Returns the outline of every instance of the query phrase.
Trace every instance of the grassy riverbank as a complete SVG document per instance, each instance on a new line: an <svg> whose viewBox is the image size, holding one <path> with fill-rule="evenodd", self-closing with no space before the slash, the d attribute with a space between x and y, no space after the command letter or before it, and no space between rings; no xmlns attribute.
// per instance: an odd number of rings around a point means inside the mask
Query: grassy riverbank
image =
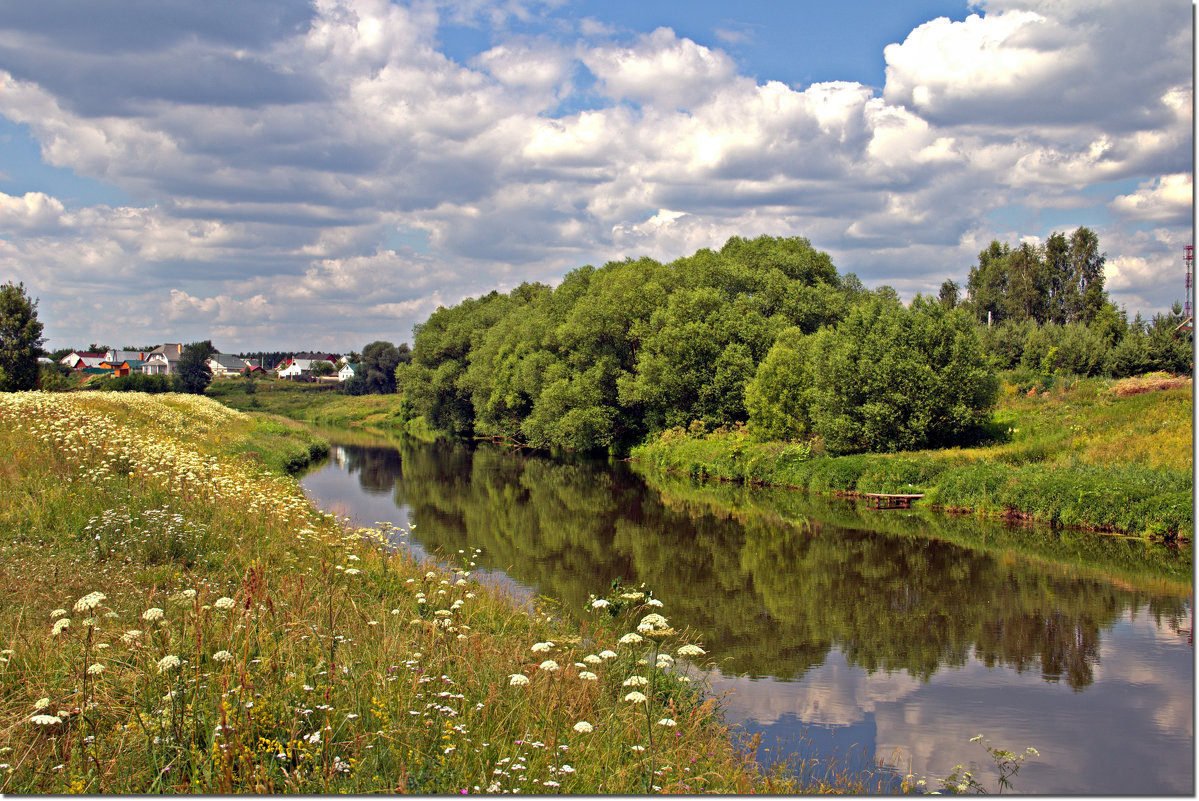
<svg viewBox="0 0 1199 801"><path fill-rule="evenodd" d="M573 619L522 608L480 586L470 575L474 553L458 553L453 570L435 569L377 547L378 539L404 532L350 529L312 507L285 471L320 450L322 444L280 420L242 414L207 399L173 395L16 393L0 398L0 636L0 793L304 792L528 793L791 792L793 785L757 774L733 746L713 704L684 680L683 633L657 631L634 644L626 634L654 609L643 598L611 598L618 615L598 610Z"/></svg>
<svg viewBox="0 0 1199 801"><path fill-rule="evenodd" d="M828 493L925 493L919 505L992 517L1018 517L1055 524L1154 536L1188 536L1192 528L1192 393L1190 382L1151 377L1117 382L1094 378L1061 384L1047 393L1025 394L1008 382L995 416L998 438L984 447L833 457L812 453L808 445L755 441L745 431L690 433L677 428L633 450L632 459L663 471Z"/></svg>

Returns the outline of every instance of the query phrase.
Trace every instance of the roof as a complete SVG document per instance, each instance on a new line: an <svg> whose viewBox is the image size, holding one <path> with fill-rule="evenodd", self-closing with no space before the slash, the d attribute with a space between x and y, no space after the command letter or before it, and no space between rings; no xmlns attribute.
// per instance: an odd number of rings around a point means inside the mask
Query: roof
<svg viewBox="0 0 1199 801"><path fill-rule="evenodd" d="M243 360L233 355L217 353L210 358L224 369L240 371L245 369L246 365Z"/></svg>

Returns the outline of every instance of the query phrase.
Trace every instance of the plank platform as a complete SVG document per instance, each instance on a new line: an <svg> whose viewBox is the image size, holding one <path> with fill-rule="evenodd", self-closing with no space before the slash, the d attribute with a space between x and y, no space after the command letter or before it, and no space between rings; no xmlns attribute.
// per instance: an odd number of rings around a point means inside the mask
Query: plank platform
<svg viewBox="0 0 1199 801"><path fill-rule="evenodd" d="M862 493L862 496L866 498L872 508L879 509L906 509L910 508L912 500L923 498L923 493L915 494Z"/></svg>

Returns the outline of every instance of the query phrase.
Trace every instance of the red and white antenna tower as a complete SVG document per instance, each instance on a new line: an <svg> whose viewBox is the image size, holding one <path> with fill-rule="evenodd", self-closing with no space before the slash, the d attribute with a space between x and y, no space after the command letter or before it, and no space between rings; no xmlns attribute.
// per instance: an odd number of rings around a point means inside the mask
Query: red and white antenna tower
<svg viewBox="0 0 1199 801"><path fill-rule="evenodd" d="M1186 291L1184 306L1184 318L1191 316L1191 297L1192 277L1193 255L1193 246L1189 244L1184 247L1184 259L1186 271L1185 283Z"/></svg>

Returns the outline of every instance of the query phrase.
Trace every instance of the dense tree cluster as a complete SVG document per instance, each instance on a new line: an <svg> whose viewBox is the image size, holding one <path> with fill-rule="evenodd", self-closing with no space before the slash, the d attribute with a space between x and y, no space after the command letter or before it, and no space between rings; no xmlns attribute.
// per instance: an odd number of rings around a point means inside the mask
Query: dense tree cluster
<svg viewBox="0 0 1199 801"><path fill-rule="evenodd" d="M1132 321L1108 299L1104 286L1103 266L1106 260L1094 231L1082 226L1069 235L1054 232L1042 247L1024 243L1015 248L995 241L979 254L978 263L971 268L967 285L968 299L962 304L983 327L979 334L997 369L1021 369L1049 376L1057 374L1131 376L1154 370L1188 374L1193 368L1192 335L1177 329L1183 321L1180 305L1145 322L1138 313ZM956 287L942 286L941 301L956 305Z"/></svg>
<svg viewBox="0 0 1199 801"><path fill-rule="evenodd" d="M525 283L507 294L496 292L439 310L415 329L414 347L397 362L394 390L381 377L395 361L390 343L371 343L363 352L365 375L346 391L400 391L402 415L454 436L502 439L539 448L622 451L655 432L701 423L705 429L747 423L756 436L773 440L819 436L831 452L888 451L968 442L980 433L998 394L994 371L1020 368L1044 377L1065 374L1125 376L1155 369L1186 373L1192 366L1190 334L1178 331L1179 312L1131 321L1107 299L1103 276L1104 257L1094 232L1084 227L1070 234L1054 233L1043 246L993 243L980 254L964 289L947 279L935 298L918 297L906 307L889 287L867 292L853 274L839 275L828 256L802 238L733 238L717 251L705 249L665 265L646 257L573 270L557 287Z"/></svg>
<svg viewBox="0 0 1199 801"><path fill-rule="evenodd" d="M1015 247L995 241L979 254L978 264L971 268L967 285L970 298L969 307L981 323L1032 320L1039 324L1091 323L1108 302L1104 286L1105 254L1100 253L1098 236L1090 228L1080 227L1069 236L1055 231L1042 247L1026 242Z"/></svg>
<svg viewBox="0 0 1199 801"><path fill-rule="evenodd" d="M588 266L569 273L558 288L526 283L507 295L495 293L435 312L416 332L411 362L396 372L410 415L424 415L432 427L458 435L496 437L544 448L622 450L651 433L700 421L707 427L744 423L749 417L746 389L782 334L791 342L830 330L848 316L864 322L883 310L894 327L876 331L880 351L897 350L895 369L948 369L941 355L911 355L909 321L935 317L954 331L971 329L967 316L935 304L937 310L910 315L889 290L867 293L854 275L839 276L827 254L814 250L806 239L762 237L752 240L733 237L718 252L706 249L666 265L647 259L612 262L599 269ZM890 449L953 436L957 426L990 406L954 415L960 395L946 396L952 410L921 410L913 415L911 406L936 393L931 386L905 407L886 411L898 418L887 432L868 439L863 446ZM823 416L839 390L831 386L818 409ZM817 336L819 355L833 339ZM912 424L922 429L920 436L900 433ZM791 434L823 430L803 425ZM852 315L863 304L873 310Z"/></svg>
<svg viewBox="0 0 1199 801"><path fill-rule="evenodd" d="M892 292L878 291L854 306L837 326L826 326L808 337L797 329L786 330L776 343L745 390L750 429L764 439L790 440L817 433L831 452L890 451L961 443L980 431L997 397L998 383L987 364L975 327L963 310L949 310L944 303L918 297L906 308Z"/></svg>

